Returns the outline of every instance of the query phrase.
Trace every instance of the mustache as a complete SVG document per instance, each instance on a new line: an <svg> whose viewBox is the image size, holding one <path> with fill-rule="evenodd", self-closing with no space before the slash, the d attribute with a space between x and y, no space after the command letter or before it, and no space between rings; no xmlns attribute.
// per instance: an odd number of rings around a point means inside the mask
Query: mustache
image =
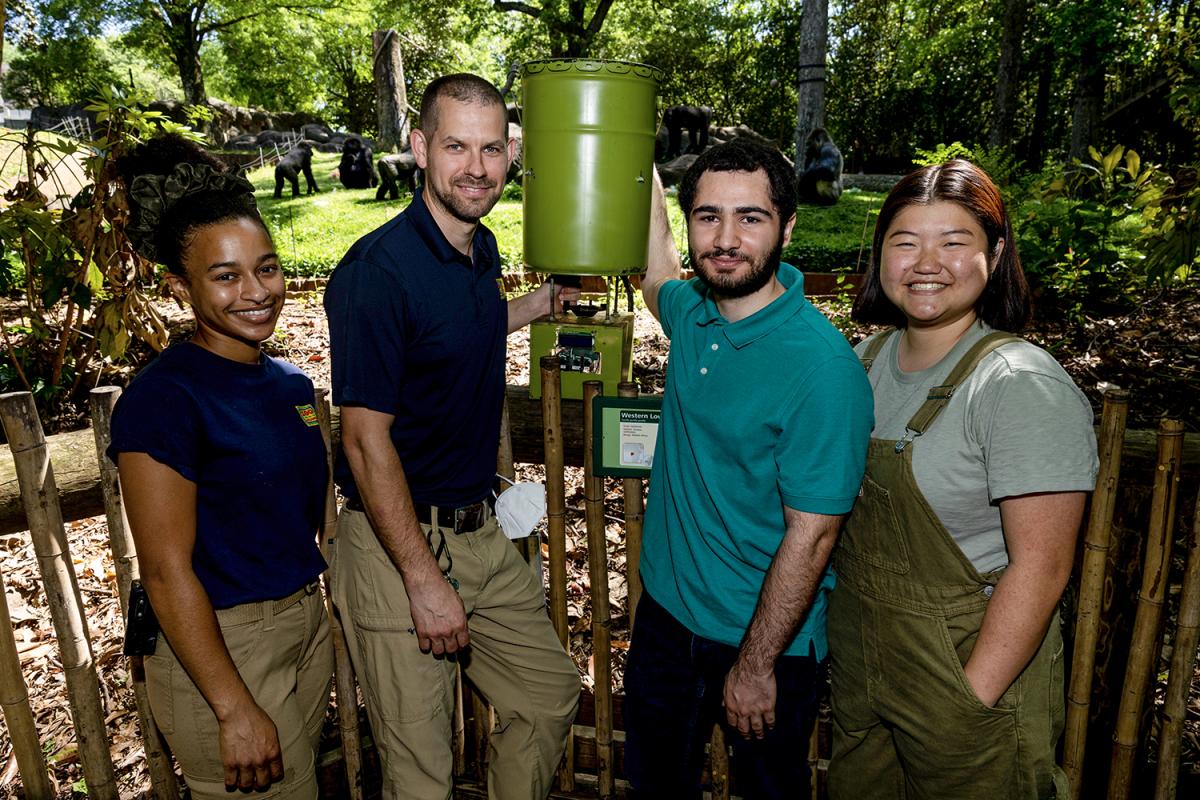
<svg viewBox="0 0 1200 800"><path fill-rule="evenodd" d="M493 188L497 185L495 181L483 180L477 180L466 178L455 180L454 185L469 188Z"/></svg>
<svg viewBox="0 0 1200 800"><path fill-rule="evenodd" d="M727 249L721 248L717 248L700 253L700 259L715 258L737 258L743 260L750 260L748 255L736 248L731 248Z"/></svg>

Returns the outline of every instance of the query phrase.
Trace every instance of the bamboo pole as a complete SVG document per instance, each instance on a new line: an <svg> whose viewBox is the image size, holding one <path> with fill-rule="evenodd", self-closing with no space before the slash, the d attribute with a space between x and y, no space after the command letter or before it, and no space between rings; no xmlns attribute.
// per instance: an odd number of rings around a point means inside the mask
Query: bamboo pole
<svg viewBox="0 0 1200 800"><path fill-rule="evenodd" d="M33 716L16 646L8 603L5 593L3 576L0 572L0 704L20 775L24 796L28 800L53 800L56 794L49 780L46 764Z"/></svg>
<svg viewBox="0 0 1200 800"><path fill-rule="evenodd" d="M494 709L472 685L470 692L473 718L474 736L474 757L478 780L483 781L487 780L490 749L490 737L494 728L495 714Z"/></svg>
<svg viewBox="0 0 1200 800"><path fill-rule="evenodd" d="M343 627L333 603L328 573L324 577L326 606L331 628L331 640L334 652L334 683L339 732L349 800L361 800L364 796L361 734L359 729L358 694ZM328 560L337 535L338 508L333 480L334 450L332 435L331 411L327 387L315 388L314 399L320 427L326 450L327 467L329 476L326 487L325 511L321 543L322 555Z"/></svg>
<svg viewBox="0 0 1200 800"><path fill-rule="evenodd" d="M1128 798L1133 778L1142 713L1150 680L1159 652L1158 636L1169 569L1169 546L1176 501L1182 450L1183 424L1175 420L1162 420L1158 434L1159 451L1143 568L1142 580L1121 701L1116 721L1108 793L1108 800L1124 800Z"/></svg>
<svg viewBox="0 0 1200 800"><path fill-rule="evenodd" d="M466 750L467 750L464 701L469 690L465 686L461 664L455 662L454 704L452 718L452 735L451 739L453 764L452 769L454 777L464 776L466 772Z"/></svg>
<svg viewBox="0 0 1200 800"><path fill-rule="evenodd" d="M1200 493L1198 493L1183 582L1177 626L1163 711L1162 726L1159 737L1158 771L1156 781L1155 800L1175 800L1178 786L1182 728L1187 712L1187 702L1196 662L1198 634L1200 634Z"/></svg>
<svg viewBox="0 0 1200 800"><path fill-rule="evenodd" d="M595 474L593 467L593 455L596 444L593 437L594 399L602 394L601 381L586 381L583 385L584 425L584 483L585 517L587 533L592 625L592 651L595 709L596 753L598 780L598 795L601 800L611 800L615 787L613 767L613 706L611 668L611 627L608 580L608 557L604 509L604 478Z"/></svg>
<svg viewBox="0 0 1200 800"><path fill-rule="evenodd" d="M123 502L117 467L106 453L111 440L111 416L122 389L106 385L90 391L90 412L96 447L109 538L123 619L128 619L128 601L131 582L138 577L138 561ZM131 685L154 797L160 800L175 800L179 795L178 783L166 744L153 716L149 702L142 656L131 656L127 662Z"/></svg>
<svg viewBox="0 0 1200 800"><path fill-rule="evenodd" d="M627 602L630 633L631 637L638 602L642 593L642 585L639 570L644 518L644 497L643 493L644 481L639 477L628 477L623 479L623 498L626 529L626 560ZM639 396L637 384L632 382L621 382L618 386L618 396L625 398L635 398Z"/></svg>
<svg viewBox="0 0 1200 800"><path fill-rule="evenodd" d="M53 472L43 431L31 392L0 393L0 416L14 459L23 501L59 647L82 766L90 799L117 800L117 789L105 726L105 717L86 619L63 524Z"/></svg>
<svg viewBox="0 0 1200 800"><path fill-rule="evenodd" d="M1105 392L1098 442L1100 462L1095 490L1092 496L1088 525L1086 529L1070 682L1068 694L1063 766L1069 781L1071 800L1079 800L1089 719L1090 703L1108 551L1110 547L1113 515L1120 471L1129 396L1127 391L1115 388Z"/></svg>
<svg viewBox="0 0 1200 800"><path fill-rule="evenodd" d="M711 800L730 800L730 775L729 752L726 744L724 726L718 721L713 728L710 745Z"/></svg>
<svg viewBox="0 0 1200 800"><path fill-rule="evenodd" d="M542 356L539 362L542 384L542 407L547 499L549 598L551 620L564 650L570 654L566 590L565 478L562 419L560 362L557 356ZM574 734L567 737L564 759L559 771L559 788L565 792L575 791L574 762Z"/></svg>

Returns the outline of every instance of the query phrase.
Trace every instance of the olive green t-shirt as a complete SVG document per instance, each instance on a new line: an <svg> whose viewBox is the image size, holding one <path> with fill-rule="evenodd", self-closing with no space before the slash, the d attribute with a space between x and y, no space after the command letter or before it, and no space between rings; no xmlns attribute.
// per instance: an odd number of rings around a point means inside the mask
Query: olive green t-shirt
<svg viewBox="0 0 1200 800"><path fill-rule="evenodd" d="M957 391L927 432L912 443L915 480L927 501L977 570L987 572L1003 568L1008 562L998 504L1001 499L1033 493L1089 491L1094 487L1098 463L1091 405L1058 363L1045 350L1026 342L1004 344L985 357ZM963 354L992 328L978 321L939 364L918 372L902 373L897 364L898 334L891 335L876 358L869 376L875 399L874 439L898 440L905 434L906 424L925 401L929 388L942 384ZM861 355L866 345L864 341L855 350Z"/></svg>

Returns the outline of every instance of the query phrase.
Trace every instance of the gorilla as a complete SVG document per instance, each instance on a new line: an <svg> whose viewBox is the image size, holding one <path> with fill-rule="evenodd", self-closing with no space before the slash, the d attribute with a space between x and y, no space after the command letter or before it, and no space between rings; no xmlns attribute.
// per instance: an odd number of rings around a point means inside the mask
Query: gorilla
<svg viewBox="0 0 1200 800"><path fill-rule="evenodd" d="M664 112L663 125L667 130L669 140L666 156L667 161L681 155L682 129L687 127L689 140L688 153L701 153L708 146L709 130L713 111L710 107L677 105L669 108Z"/></svg>
<svg viewBox="0 0 1200 800"><path fill-rule="evenodd" d="M339 179L343 186L348 189L373 188L377 183L373 162L373 152L369 145L364 144L358 137L348 137L343 144L341 160L338 167Z"/></svg>
<svg viewBox="0 0 1200 800"><path fill-rule="evenodd" d="M803 163L804 167L798 182L798 198L801 202L820 205L832 205L837 202L842 191L843 156L825 129L820 127L812 129L806 140Z"/></svg>
<svg viewBox="0 0 1200 800"><path fill-rule="evenodd" d="M299 196L299 176L302 172L307 182L307 194L319 191L312 172L312 161L313 149L311 144L301 141L276 164L275 173L275 187L274 196L277 200L282 197L282 191L285 180L291 183L293 197Z"/></svg>
<svg viewBox="0 0 1200 800"><path fill-rule="evenodd" d="M382 200L389 196L393 200L398 199L401 183L406 185L411 194L416 191L418 169L415 158L410 149L403 152L381 156L378 160L377 165L379 176L379 184L375 199Z"/></svg>

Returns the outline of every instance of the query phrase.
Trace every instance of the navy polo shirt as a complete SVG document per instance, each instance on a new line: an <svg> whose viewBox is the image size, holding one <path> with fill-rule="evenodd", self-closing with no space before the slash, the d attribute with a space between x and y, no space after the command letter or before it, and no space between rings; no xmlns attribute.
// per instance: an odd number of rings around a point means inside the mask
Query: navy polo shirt
<svg viewBox="0 0 1200 800"><path fill-rule="evenodd" d="M114 408L109 456L115 460L120 453L140 452L171 468L196 485L196 527L191 566L216 609L285 597L313 580L326 568L315 538L323 520L327 479L326 452L316 413L312 382L298 367L263 355L254 365L221 357L189 341L170 347L140 372L121 396Z"/></svg>
<svg viewBox="0 0 1200 800"><path fill-rule="evenodd" d="M494 482L505 377L507 306L499 290L500 262L495 236L481 224L474 235L471 258L461 254L442 234L424 201L421 191L400 215L356 242L331 274L324 300L330 331L333 403L343 406L360 406L395 416L390 432L415 502L445 507L465 505L486 498ZM349 499L359 495L344 454L335 466L335 479Z"/></svg>

